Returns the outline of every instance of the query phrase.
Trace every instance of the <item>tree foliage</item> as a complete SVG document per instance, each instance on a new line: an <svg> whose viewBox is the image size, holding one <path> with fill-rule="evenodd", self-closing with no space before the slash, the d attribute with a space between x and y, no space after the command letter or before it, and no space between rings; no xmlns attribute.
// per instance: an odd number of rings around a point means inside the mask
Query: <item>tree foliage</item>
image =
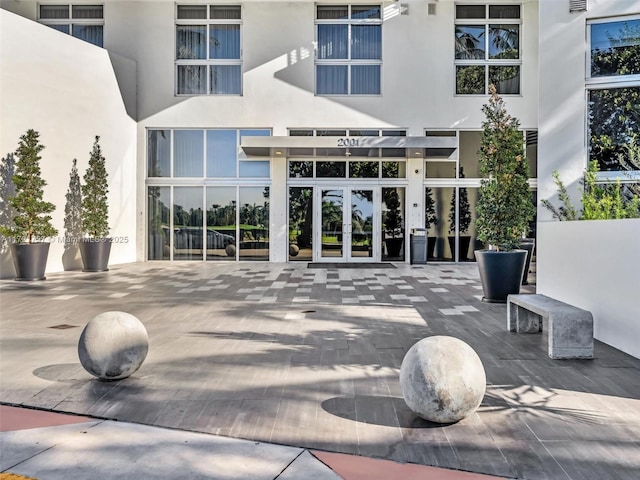
<svg viewBox="0 0 640 480"><path fill-rule="evenodd" d="M384 216L384 230L391 238L395 238L401 236L403 223L400 207L400 198L396 188L385 189L386 194L385 197L385 204L387 209Z"/></svg>
<svg viewBox="0 0 640 480"><path fill-rule="evenodd" d="M15 173L12 178L15 188L15 195L8 198L9 203L15 213L13 220L13 225L0 227L0 231L4 236L13 238L16 243L24 242L33 243L41 239L56 235L57 231L51 223L52 218L49 214L55 210L55 204L44 201L44 187L48 184L41 176L40 162L41 158L40 153L45 147L39 141L39 133L30 128L20 139L19 145L15 153L16 160L15 167Z"/></svg>
<svg viewBox="0 0 640 480"><path fill-rule="evenodd" d="M425 194L425 226L427 230L433 225L437 225L439 220L438 220L435 209L435 202L433 198L433 192L431 188L427 187Z"/></svg>
<svg viewBox="0 0 640 480"><path fill-rule="evenodd" d="M491 94L489 103L484 105L482 110L486 117L482 124L483 129L481 147L479 153L481 175L488 178L482 179L479 191L479 198L476 208L477 215L476 224L479 239L484 242L488 242L492 248L510 250L517 248L534 214L534 208L531 202L528 182L529 174L529 166L525 154L524 137L519 128L519 121L508 114L503 100L497 93L494 86L490 85L489 89Z"/></svg>
<svg viewBox="0 0 640 480"><path fill-rule="evenodd" d="M467 233L471 222L471 216L470 207L468 199L467 189L464 186L459 189L459 205L458 218L459 234L463 235ZM455 188L454 190L451 199L449 214L449 234L455 234L455 219L456 199ZM465 178L464 174L463 167L459 167L459 178Z"/></svg>
<svg viewBox="0 0 640 480"><path fill-rule="evenodd" d="M107 236L109 232L108 221L108 208L107 197L108 191L107 174L104 157L99 143L99 136L96 136L90 156L88 167L83 178L84 182L82 186L82 230L91 237L98 238L102 238Z"/></svg>

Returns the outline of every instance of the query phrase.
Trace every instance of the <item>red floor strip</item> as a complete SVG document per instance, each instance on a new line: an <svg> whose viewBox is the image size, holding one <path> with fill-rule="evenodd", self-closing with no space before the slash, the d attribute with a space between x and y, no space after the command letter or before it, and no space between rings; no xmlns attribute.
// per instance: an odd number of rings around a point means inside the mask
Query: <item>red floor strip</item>
<svg viewBox="0 0 640 480"><path fill-rule="evenodd" d="M458 471L412 464L402 464L387 460L375 459L351 455L315 451L311 451L312 454L345 480L387 480L391 479L408 480L505 480L500 477Z"/></svg>
<svg viewBox="0 0 640 480"><path fill-rule="evenodd" d="M0 405L0 432L54 426L87 422L92 420L91 418L72 415L68 415L31 409Z"/></svg>

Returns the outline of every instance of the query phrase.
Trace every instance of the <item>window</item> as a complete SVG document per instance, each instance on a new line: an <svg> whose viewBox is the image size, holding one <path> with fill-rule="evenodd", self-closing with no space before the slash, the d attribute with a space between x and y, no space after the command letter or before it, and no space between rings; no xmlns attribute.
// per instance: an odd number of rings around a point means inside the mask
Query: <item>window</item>
<svg viewBox="0 0 640 480"><path fill-rule="evenodd" d="M317 5L316 10L316 95L381 95L382 36L382 26L381 7L377 5Z"/></svg>
<svg viewBox="0 0 640 480"><path fill-rule="evenodd" d="M635 16L594 20L588 23L588 31L589 51L587 57L588 131L588 148L589 160L597 160L600 170L604 172L622 172L622 181L640 177L640 118L638 114L640 110L640 16ZM603 172L600 178L617 178Z"/></svg>
<svg viewBox="0 0 640 480"><path fill-rule="evenodd" d="M181 95L241 95L242 89L241 6L228 5L177 5L176 16L176 94Z"/></svg>
<svg viewBox="0 0 640 480"><path fill-rule="evenodd" d="M386 148L349 146L342 148L323 148L297 147L288 149L289 165L289 178L356 178L360 179L369 178L406 178L406 148ZM406 130L382 129L338 129L334 130L290 129L289 136L316 136L349 137L406 137ZM318 157L312 160L301 159L298 157Z"/></svg>
<svg viewBox="0 0 640 480"><path fill-rule="evenodd" d="M103 30L104 24L103 5L39 5L39 19L40 23L95 45L99 47L103 47Z"/></svg>
<svg viewBox="0 0 640 480"><path fill-rule="evenodd" d="M158 130L154 129L147 132L147 153L148 157L147 174L149 178L171 177L176 178L270 178L270 160L249 160L239 147L242 136L271 136L271 131L267 129L240 130L234 129L215 129L210 130L192 129Z"/></svg>
<svg viewBox="0 0 640 480"><path fill-rule="evenodd" d="M456 5L455 44L455 59L456 87L455 91L456 95L488 94L488 84L494 84L499 94L520 94L521 56L520 48L521 28L521 5L498 4L500 5Z"/></svg>

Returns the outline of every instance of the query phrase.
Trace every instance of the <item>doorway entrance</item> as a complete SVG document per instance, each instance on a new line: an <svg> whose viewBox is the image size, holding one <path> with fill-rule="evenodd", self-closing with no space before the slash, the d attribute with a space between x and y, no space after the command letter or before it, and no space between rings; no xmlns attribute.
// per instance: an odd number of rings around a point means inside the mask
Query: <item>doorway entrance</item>
<svg viewBox="0 0 640 480"><path fill-rule="evenodd" d="M316 186L316 195L315 223L319 228L314 229L315 236L314 243L314 262L379 262L381 258L380 247L381 242L380 235L380 187Z"/></svg>

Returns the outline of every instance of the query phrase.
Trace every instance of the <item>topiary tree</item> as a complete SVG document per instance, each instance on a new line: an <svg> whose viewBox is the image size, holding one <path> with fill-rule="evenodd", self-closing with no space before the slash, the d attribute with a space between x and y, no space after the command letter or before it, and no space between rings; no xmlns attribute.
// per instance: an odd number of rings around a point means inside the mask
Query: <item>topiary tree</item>
<svg viewBox="0 0 640 480"><path fill-rule="evenodd" d="M436 215L435 206L435 202L433 198L433 193L431 188L427 187L425 197L425 226L428 231L431 225L438 225L438 219Z"/></svg>
<svg viewBox="0 0 640 480"><path fill-rule="evenodd" d="M90 156L88 167L83 178L84 182L82 186L82 230L91 237L96 238L106 238L109 232L108 221L108 209L107 196L108 192L107 175L105 164L105 158L102 153L99 143L100 136L96 136Z"/></svg>
<svg viewBox="0 0 640 480"><path fill-rule="evenodd" d="M458 213L459 233L461 235L468 233L468 230L471 223L471 219L470 206L468 200L467 189L462 186L459 190L459 209ZM455 215L456 201L455 188L451 199L449 215L449 234L455 234ZM462 166L459 169L459 178L465 178Z"/></svg>
<svg viewBox="0 0 640 480"><path fill-rule="evenodd" d="M535 213L531 200L528 182L529 168L525 153L524 137L519 128L519 121L508 114L503 99L498 95L494 86L490 85L491 96L488 104L483 105L482 110L486 117L482 125L483 129L480 156L480 173L484 178L481 183L476 211L477 215L476 226L479 240L489 243L490 249L509 251L518 248L523 235Z"/></svg>
<svg viewBox="0 0 640 480"><path fill-rule="evenodd" d="M396 188L390 188L385 199L386 209L384 223L385 230L393 239L401 235L402 227L402 218L400 208L400 198Z"/></svg>
<svg viewBox="0 0 640 480"><path fill-rule="evenodd" d="M44 238L57 235L57 231L51 223L52 218L49 214L55 210L55 204L44 201L44 187L48 184L41 176L41 171L39 163L41 159L40 152L45 148L39 141L39 133L30 128L25 134L20 137L20 142L15 154L16 159L15 166L15 173L12 178L16 193L8 198L9 203L14 210L13 225L0 227L0 234L13 239L14 243L34 243Z"/></svg>

